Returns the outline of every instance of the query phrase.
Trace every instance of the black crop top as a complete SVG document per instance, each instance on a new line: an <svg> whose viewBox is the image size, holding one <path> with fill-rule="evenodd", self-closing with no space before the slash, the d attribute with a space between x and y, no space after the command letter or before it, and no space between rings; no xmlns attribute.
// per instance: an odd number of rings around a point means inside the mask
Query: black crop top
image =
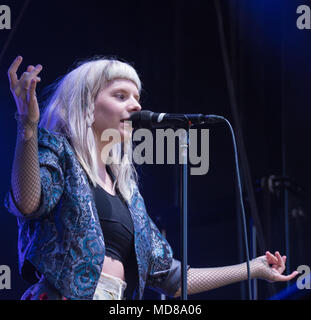
<svg viewBox="0 0 311 320"><path fill-rule="evenodd" d="M127 206L119 195L112 195L105 191L104 189L97 185L96 189L93 187L94 198L98 213L100 224L103 232L106 250L106 255L118 260L125 264L132 250L134 237L134 230L132 218L129 210Z"/></svg>

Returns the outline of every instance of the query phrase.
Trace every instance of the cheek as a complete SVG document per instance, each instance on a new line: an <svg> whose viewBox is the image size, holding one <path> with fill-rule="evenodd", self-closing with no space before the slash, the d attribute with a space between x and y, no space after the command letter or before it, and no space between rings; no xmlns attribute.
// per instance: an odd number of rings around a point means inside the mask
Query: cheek
<svg viewBox="0 0 311 320"><path fill-rule="evenodd" d="M103 110L99 108L95 108L94 113L94 125L99 128L106 125L107 116Z"/></svg>
<svg viewBox="0 0 311 320"><path fill-rule="evenodd" d="M109 120L109 116L102 107L101 109L100 107L95 105L94 116L94 121L93 128L97 135L100 136L103 131L108 128Z"/></svg>
<svg viewBox="0 0 311 320"><path fill-rule="evenodd" d="M94 118L103 123L103 122L110 123L113 118L113 109L103 98L103 102L100 98L99 100L95 101L94 112Z"/></svg>
<svg viewBox="0 0 311 320"><path fill-rule="evenodd" d="M108 106L103 104L95 104L94 117L94 128L97 134L97 135L101 136L104 130L110 129L114 129L119 130L119 127L120 123L115 111L116 108L115 108L111 105Z"/></svg>

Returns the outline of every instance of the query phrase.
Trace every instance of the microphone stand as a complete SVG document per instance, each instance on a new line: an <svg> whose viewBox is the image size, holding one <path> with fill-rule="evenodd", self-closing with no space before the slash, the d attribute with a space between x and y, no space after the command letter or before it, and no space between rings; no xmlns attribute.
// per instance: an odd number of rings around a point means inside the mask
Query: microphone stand
<svg viewBox="0 0 311 320"><path fill-rule="evenodd" d="M188 224L188 159L187 159L189 139L189 131L187 127L187 130L181 130L179 136L180 142L180 153L179 155L182 161L180 162L182 163L180 173L180 197L181 219L181 255L182 259L181 264L181 300L187 300L187 275L188 255L187 257L188 250L187 246L188 240L188 232L187 228Z"/></svg>

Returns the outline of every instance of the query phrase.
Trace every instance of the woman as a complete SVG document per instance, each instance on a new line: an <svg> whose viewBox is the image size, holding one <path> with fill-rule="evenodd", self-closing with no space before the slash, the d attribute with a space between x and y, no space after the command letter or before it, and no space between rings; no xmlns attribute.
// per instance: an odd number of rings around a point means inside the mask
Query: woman
<svg viewBox="0 0 311 320"><path fill-rule="evenodd" d="M131 127L124 122L132 113L141 110L140 99L141 84L137 74L131 65L116 60L98 59L86 61L70 72L57 83L42 116L39 128L38 123L40 115L36 94L36 85L40 80L39 75L42 65L30 66L18 80L17 71L23 59L19 56L13 62L8 72L11 90L17 106L17 140L12 172L12 187L6 198L6 205L9 211L17 216L19 228L19 245L20 273L26 279L34 283L25 293L21 299L124 299L142 298L146 285L169 296L180 297L180 262L174 259L172 250L148 215L138 189L135 169L126 156L131 147ZM246 263L218 268L188 268L188 293L193 294L247 279ZM297 276L297 271L287 276L283 275L286 257L268 252L250 263L252 278L263 278L270 281L287 281ZM107 139L107 130L120 138L111 140Z"/></svg>

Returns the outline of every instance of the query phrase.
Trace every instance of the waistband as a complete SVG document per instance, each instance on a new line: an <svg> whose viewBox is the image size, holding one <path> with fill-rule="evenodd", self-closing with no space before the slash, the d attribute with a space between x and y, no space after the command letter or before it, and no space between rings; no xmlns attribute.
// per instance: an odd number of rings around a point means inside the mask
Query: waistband
<svg viewBox="0 0 311 320"><path fill-rule="evenodd" d="M102 272L99 279L93 298L93 300L123 300L124 292L127 286L127 283L121 279L113 276L106 273Z"/></svg>

